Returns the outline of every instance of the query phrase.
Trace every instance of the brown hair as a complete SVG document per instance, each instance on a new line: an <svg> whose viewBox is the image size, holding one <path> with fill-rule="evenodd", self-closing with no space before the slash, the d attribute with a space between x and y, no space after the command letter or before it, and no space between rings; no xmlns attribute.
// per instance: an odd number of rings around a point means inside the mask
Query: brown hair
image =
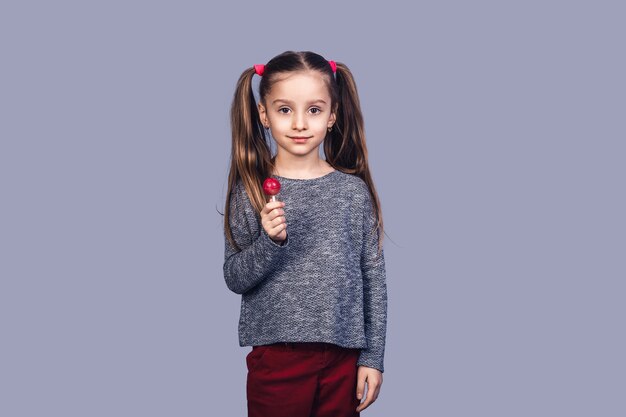
<svg viewBox="0 0 626 417"><path fill-rule="evenodd" d="M336 113L336 120L331 132L327 133L323 146L327 162L337 170L358 176L367 184L377 218L377 230L379 230L379 252L382 248L383 222L380 202L370 173L363 120L356 84L351 72L345 64L338 61L335 76L328 61L320 55L307 51L299 52L287 51L274 57L266 64L259 86L259 98L262 103L280 74L296 71L317 70L323 77L331 95L332 106ZM258 216L267 202L262 189L262 182L273 173L274 159L271 154L270 143L260 119L252 87L252 79L256 70L251 66L243 72L238 80L230 112L232 135L231 158L224 218L224 229L226 237L236 249L240 250L233 238L229 222L230 196L240 178Z"/></svg>

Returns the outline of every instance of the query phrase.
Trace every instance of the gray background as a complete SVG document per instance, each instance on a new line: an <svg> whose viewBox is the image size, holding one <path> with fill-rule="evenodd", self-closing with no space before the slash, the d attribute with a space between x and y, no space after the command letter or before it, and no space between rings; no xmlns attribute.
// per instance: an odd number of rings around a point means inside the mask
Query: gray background
<svg viewBox="0 0 626 417"><path fill-rule="evenodd" d="M371 166L385 213L389 319L384 381L380 397L363 416L626 416L625 306L625 110L624 7L617 2L541 1L363 4L359 2L271 2L216 4L183 1L31 2L3 1L0 7L1 76L0 81L1 280L0 295L0 416L244 416L247 348L238 347L237 330L240 297L226 289L222 273L223 251L222 218L230 144L228 111L237 78L245 68L287 50L312 50L349 66L356 77L364 111Z"/></svg>

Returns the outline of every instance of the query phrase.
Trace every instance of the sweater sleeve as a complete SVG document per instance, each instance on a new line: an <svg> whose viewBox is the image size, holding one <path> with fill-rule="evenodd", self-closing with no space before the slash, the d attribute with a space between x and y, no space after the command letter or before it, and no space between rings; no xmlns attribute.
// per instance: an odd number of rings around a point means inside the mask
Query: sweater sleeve
<svg viewBox="0 0 626 417"><path fill-rule="evenodd" d="M368 189L365 201L363 225L363 244L361 254L361 266L363 282L363 293L365 328L365 334L368 348L362 349L357 364L378 369L384 373L384 360L387 314L387 295L385 261L383 248L378 253L379 234L376 228L376 215Z"/></svg>
<svg viewBox="0 0 626 417"><path fill-rule="evenodd" d="M253 207L242 183L239 179L230 196L229 221L233 238L241 250L237 251L230 243L224 231L225 246L223 271L227 287L235 293L242 294L248 291L267 278L270 273L280 266L289 242L289 236L281 244L272 240L262 226L260 220L260 216Z"/></svg>

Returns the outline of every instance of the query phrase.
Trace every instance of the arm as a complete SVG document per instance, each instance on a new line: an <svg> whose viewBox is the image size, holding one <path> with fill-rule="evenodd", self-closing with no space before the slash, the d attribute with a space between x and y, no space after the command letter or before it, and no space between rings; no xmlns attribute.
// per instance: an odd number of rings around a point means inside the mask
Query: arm
<svg viewBox="0 0 626 417"><path fill-rule="evenodd" d="M387 294L384 249L378 252L379 237L376 228L376 216L368 190L365 200L363 226L363 243L361 255L361 266L363 281L365 332L368 347L362 350L357 365L374 368L384 373L384 357L386 333L387 309Z"/></svg>
<svg viewBox="0 0 626 417"><path fill-rule="evenodd" d="M260 283L274 270L279 266L288 245L289 237L281 244L272 240L260 223L257 214L252 206L242 183L238 181L230 197L230 224L234 240L242 250L236 251L224 234L225 244L223 272L227 287L232 291L239 294L244 293Z"/></svg>

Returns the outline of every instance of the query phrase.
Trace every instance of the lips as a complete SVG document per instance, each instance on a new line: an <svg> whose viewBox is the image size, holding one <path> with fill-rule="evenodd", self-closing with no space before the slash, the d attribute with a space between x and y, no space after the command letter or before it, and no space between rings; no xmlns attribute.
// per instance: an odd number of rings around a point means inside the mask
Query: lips
<svg viewBox="0 0 626 417"><path fill-rule="evenodd" d="M311 137L289 137L296 142L301 143L306 142Z"/></svg>

